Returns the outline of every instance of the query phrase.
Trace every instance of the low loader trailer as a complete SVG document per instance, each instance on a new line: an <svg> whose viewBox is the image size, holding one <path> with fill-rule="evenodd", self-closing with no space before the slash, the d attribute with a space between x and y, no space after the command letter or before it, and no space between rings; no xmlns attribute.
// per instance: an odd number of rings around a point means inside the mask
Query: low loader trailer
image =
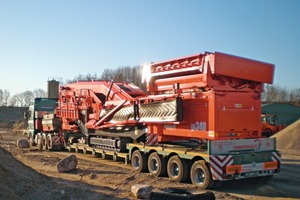
<svg viewBox="0 0 300 200"><path fill-rule="evenodd" d="M269 179L276 173L280 172L280 154L276 149L276 138L263 138L261 130L261 93L263 89L263 83L273 83L274 65L218 52L207 52L203 53L144 66L144 79L147 83L147 93L131 83L107 81L86 81L71 83L59 87L59 93L56 98L39 98L30 106L27 116L29 125L28 136L32 145L37 145L40 150L61 150L66 149L77 152L90 153L103 157L112 156L113 160L123 158L126 164L130 162L134 170L138 172L149 172L152 177L167 176L172 180L180 182L190 180L196 186L203 189L218 187L225 181L234 179L257 178L263 181Z"/></svg>

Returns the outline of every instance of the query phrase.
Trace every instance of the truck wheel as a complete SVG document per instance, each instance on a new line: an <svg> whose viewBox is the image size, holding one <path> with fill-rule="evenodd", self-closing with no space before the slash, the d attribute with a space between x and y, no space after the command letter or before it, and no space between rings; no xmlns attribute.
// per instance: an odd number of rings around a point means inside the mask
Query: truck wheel
<svg viewBox="0 0 300 200"><path fill-rule="evenodd" d="M139 151L140 150L135 150L132 154L131 161L133 169L138 172L146 172L147 170L147 156Z"/></svg>
<svg viewBox="0 0 300 200"><path fill-rule="evenodd" d="M53 147L52 142L52 138L51 134L48 134L46 138L46 143L48 147L49 150L52 150L52 145Z"/></svg>
<svg viewBox="0 0 300 200"><path fill-rule="evenodd" d="M188 200L186 199L193 200L214 200L216 199L214 193L209 191L201 190L190 189L184 188L166 188L159 190L155 190L151 192L149 196L149 200Z"/></svg>
<svg viewBox="0 0 300 200"><path fill-rule="evenodd" d="M209 189L213 187L214 183L211 173L208 167L205 162L206 161L201 160L194 162L194 163L191 168L190 175L192 183L199 188L204 189Z"/></svg>
<svg viewBox="0 0 300 200"><path fill-rule="evenodd" d="M34 134L30 133L28 139L28 141L31 147L35 146L36 144L34 140Z"/></svg>
<svg viewBox="0 0 300 200"><path fill-rule="evenodd" d="M42 134L42 150L48 150L47 141L47 139L46 134Z"/></svg>
<svg viewBox="0 0 300 200"><path fill-rule="evenodd" d="M155 152L151 154L150 155L148 159L148 169L151 176L156 177L161 176L165 176L167 172L167 164L166 159L161 156L160 156Z"/></svg>
<svg viewBox="0 0 300 200"><path fill-rule="evenodd" d="M167 172L169 177L172 181L181 182L187 181L189 177L189 165L187 160L181 159L177 156L172 156L169 160L167 166Z"/></svg>
<svg viewBox="0 0 300 200"><path fill-rule="evenodd" d="M38 148L39 151L42 151L43 147L42 149L42 137L40 133L39 132L36 136L36 141Z"/></svg>

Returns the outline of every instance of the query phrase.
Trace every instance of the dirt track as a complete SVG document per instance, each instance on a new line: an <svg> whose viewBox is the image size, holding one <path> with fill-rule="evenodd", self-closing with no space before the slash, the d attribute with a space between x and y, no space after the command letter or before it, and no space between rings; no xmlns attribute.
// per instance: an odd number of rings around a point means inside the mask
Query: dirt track
<svg viewBox="0 0 300 200"><path fill-rule="evenodd" d="M0 199L6 198L13 199L86 199L88 194L88 199L130 199L134 198L130 194L130 189L133 184L148 184L157 188L174 187L194 188L190 183L175 183L171 182L166 178L153 178L146 174L137 174L132 170L130 165L124 165L123 161L114 162L111 160L104 160L92 157L92 155L76 154L79 162L76 170L71 173L58 173L56 169L56 165L58 161L73 153L67 152L40 152L33 148L24 150L18 149L15 146L17 138L25 137L20 135L9 132L0 132L0 146L12 153L11 157L4 151L0 151ZM300 199L300 193L299 189L300 181L300 175L298 172L300 168L300 154L296 155L290 155L283 151L282 160L282 172L276 175L272 181L263 184L244 180L224 183L220 189L213 191L218 199ZM22 163L18 163L13 156ZM22 165L23 162L27 167Z"/></svg>

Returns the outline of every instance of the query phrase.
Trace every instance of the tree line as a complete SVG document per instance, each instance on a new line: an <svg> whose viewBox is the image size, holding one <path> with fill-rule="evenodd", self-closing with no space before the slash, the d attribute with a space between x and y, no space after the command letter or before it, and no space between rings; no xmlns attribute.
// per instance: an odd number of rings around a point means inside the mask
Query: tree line
<svg viewBox="0 0 300 200"><path fill-rule="evenodd" d="M12 96L11 96L9 91L5 89L4 90L0 89L0 106L11 106L16 107L14 106L21 107L28 107L30 103L31 102L35 99L33 98L42 97L46 97L46 92L42 89L36 89L32 91L27 91L16 94Z"/></svg>
<svg viewBox="0 0 300 200"><path fill-rule="evenodd" d="M76 82L78 81L107 80L117 82L126 82L133 83L142 89L146 90L146 84L141 82L142 72L141 74L142 69L141 66L136 66L132 67L128 66L125 66L114 69L109 69L111 68L104 69L103 73L99 76L95 73L93 74L89 73L85 75L81 74L77 75L72 79L66 81L66 83ZM274 85L270 85L266 84L264 87L264 91L262 94L261 98L263 102L274 103L272 102L281 103L289 103L300 106L300 88L289 89L282 87ZM29 106L30 102L32 102L34 98L39 97L47 97L46 92L42 89L38 89L31 91L27 91L11 96L9 91L5 89L4 90L0 89L0 106Z"/></svg>
<svg viewBox="0 0 300 200"><path fill-rule="evenodd" d="M133 83L137 86L144 90L146 90L146 83L142 83L142 67L140 66L136 66L132 67L128 66L125 66L114 69L105 68L100 77L96 73L95 74L91 74L89 73L86 75L79 74L72 79L65 81L68 83L80 81L90 81L94 80L94 81L98 80L102 80L118 82L126 82Z"/></svg>
<svg viewBox="0 0 300 200"><path fill-rule="evenodd" d="M263 102L272 103L288 103L300 106L300 88L294 88L288 89L285 87L284 87L273 85L266 84L264 87L264 91L262 94L262 100Z"/></svg>

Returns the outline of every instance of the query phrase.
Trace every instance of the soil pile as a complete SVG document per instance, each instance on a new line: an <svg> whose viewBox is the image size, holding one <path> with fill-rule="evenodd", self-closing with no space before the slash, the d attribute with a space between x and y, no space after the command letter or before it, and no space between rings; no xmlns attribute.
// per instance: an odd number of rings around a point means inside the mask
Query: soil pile
<svg viewBox="0 0 300 200"><path fill-rule="evenodd" d="M109 199L109 196L96 192L89 190L93 188L92 186L90 189L85 189L85 185L80 183L76 183L59 179L54 179L39 173L31 168L28 167L14 158L11 153L0 147L0 199L16 199L14 200L23 199L94 199L96 196L99 199ZM78 187L71 187L75 185Z"/></svg>
<svg viewBox="0 0 300 200"><path fill-rule="evenodd" d="M277 148L280 150L288 150L299 151L300 149L300 120L297 121L284 129L273 136L271 137L275 137L277 141Z"/></svg>

